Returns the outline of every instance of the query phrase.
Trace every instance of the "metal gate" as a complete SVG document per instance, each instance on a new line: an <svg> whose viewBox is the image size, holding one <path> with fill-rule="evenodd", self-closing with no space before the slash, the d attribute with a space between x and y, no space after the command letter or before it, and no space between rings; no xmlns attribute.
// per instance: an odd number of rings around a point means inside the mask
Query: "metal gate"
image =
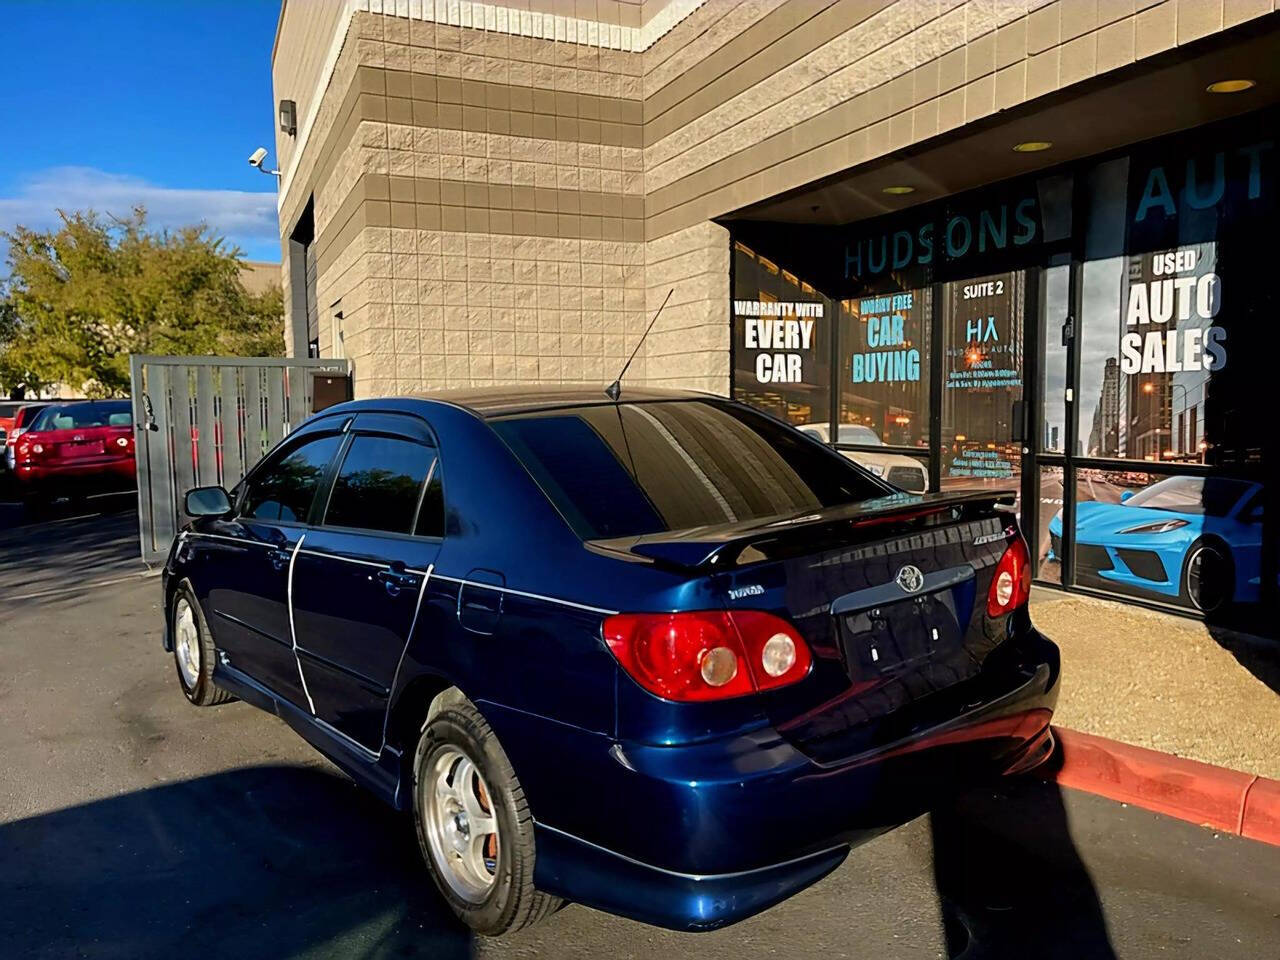
<svg viewBox="0 0 1280 960"><path fill-rule="evenodd" d="M131 392L135 430L141 556L146 563L162 561L183 521L183 497L191 487L211 485L233 486L253 464L313 411L312 377L315 372L348 373L348 361L293 358L200 357L132 355L131 359Z"/></svg>

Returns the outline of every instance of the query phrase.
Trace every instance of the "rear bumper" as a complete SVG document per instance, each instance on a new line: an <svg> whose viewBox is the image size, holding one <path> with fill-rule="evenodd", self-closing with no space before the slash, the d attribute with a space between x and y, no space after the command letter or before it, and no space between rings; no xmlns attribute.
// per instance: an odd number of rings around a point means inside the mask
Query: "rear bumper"
<svg viewBox="0 0 1280 960"><path fill-rule="evenodd" d="M128 457L103 462L69 463L55 465L19 464L15 466L14 473L17 480L26 487L56 490L67 489L82 489L98 487L109 489L127 489L136 482L135 459Z"/></svg>
<svg viewBox="0 0 1280 960"><path fill-rule="evenodd" d="M834 764L820 765L768 728L695 745L671 747L616 743L599 736L543 727L541 721L488 704L481 705L512 760L538 823L536 883L543 889L593 907L674 929L706 930L733 923L791 896L839 866L851 847L906 822L967 785L1032 768L1047 756L1053 743L1048 729L1058 692L1058 648L1035 633L1018 677L998 696L899 741ZM548 763L547 756L572 757L574 763Z"/></svg>

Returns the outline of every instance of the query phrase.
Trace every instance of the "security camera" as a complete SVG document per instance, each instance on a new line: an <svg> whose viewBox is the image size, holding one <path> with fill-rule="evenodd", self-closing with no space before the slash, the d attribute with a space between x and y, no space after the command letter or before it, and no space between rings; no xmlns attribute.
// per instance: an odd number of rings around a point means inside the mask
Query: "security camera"
<svg viewBox="0 0 1280 960"><path fill-rule="evenodd" d="M261 169L262 164L268 153L266 147L259 147L249 156L248 161L251 166Z"/></svg>

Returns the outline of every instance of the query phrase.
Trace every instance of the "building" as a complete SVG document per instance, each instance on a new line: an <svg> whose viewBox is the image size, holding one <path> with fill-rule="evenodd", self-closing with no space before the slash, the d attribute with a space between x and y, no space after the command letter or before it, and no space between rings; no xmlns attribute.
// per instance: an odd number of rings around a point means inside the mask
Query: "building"
<svg viewBox="0 0 1280 960"><path fill-rule="evenodd" d="M250 294L260 294L265 293L272 289L279 289L281 285L281 269L280 264L270 262L242 260L240 266L240 278L243 285Z"/></svg>
<svg viewBox="0 0 1280 960"><path fill-rule="evenodd" d="M1040 539L1038 574L1065 559L1069 581L1185 606L1186 570L1163 567L1159 590L1103 549L1114 569L1081 570L1073 532L1080 505L1173 477L1236 477L1260 528L1273 439L1258 436L1251 385L1265 381L1265 329L1277 310L1263 228L1277 213L1276 103L1280 98L1280 17L1272 0L513 0L510 6L454 0L285 1L272 54L290 350L349 359L358 396L490 383L612 381L669 292L671 297L631 368L632 381L732 393L795 422L864 424L892 451L922 459L935 486L1019 486L1025 527ZM1263 547L1229 562L1249 595L1275 591L1274 507ZM1061 556L1049 552L1053 500L1063 499Z"/></svg>

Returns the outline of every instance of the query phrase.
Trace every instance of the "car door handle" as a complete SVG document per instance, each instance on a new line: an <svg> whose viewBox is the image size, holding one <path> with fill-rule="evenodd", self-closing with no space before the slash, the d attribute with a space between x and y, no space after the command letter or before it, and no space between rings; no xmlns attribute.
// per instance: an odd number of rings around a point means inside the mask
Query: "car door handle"
<svg viewBox="0 0 1280 960"><path fill-rule="evenodd" d="M383 584L389 596L396 597L405 589L411 589L417 584L417 575L393 568L383 569L371 575Z"/></svg>
<svg viewBox="0 0 1280 960"><path fill-rule="evenodd" d="M274 569L281 572L288 565L291 555L290 551L286 551L278 548L271 548L268 553L269 560Z"/></svg>

